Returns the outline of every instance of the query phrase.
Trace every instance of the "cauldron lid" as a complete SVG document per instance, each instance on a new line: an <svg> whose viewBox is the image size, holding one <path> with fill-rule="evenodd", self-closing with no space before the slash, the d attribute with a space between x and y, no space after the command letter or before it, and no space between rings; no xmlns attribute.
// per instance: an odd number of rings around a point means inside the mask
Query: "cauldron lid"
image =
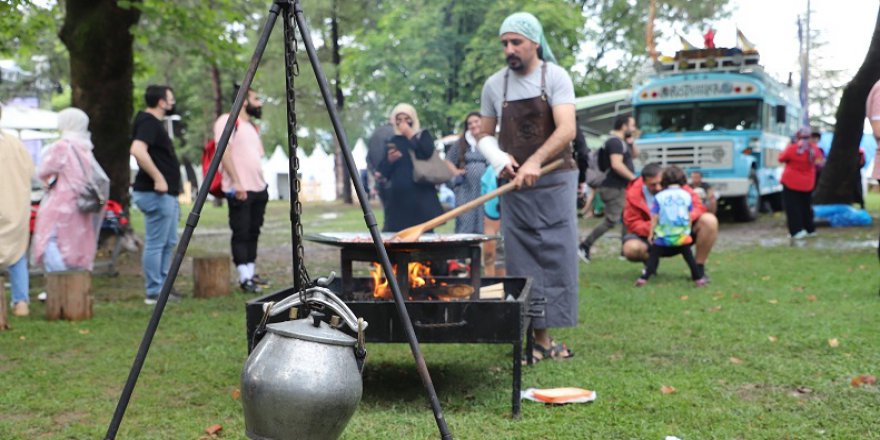
<svg viewBox="0 0 880 440"><path fill-rule="evenodd" d="M314 327L312 319L309 318L270 324L266 325L267 331L282 336L314 342L335 345L348 346L355 347L357 340L339 330L332 328L326 322L321 322L319 327Z"/></svg>

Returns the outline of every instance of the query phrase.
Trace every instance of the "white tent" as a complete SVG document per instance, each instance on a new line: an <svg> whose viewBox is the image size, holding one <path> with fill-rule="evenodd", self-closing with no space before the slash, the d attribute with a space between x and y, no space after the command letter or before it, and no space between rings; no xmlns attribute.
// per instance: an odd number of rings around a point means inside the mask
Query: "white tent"
<svg viewBox="0 0 880 440"><path fill-rule="evenodd" d="M268 187L269 198L272 200L288 200L290 196L289 177L289 159L282 146L276 146L271 156L267 159L263 159L263 175Z"/></svg>
<svg viewBox="0 0 880 440"><path fill-rule="evenodd" d="M301 187L302 189L301 200L308 201L313 201L317 200L330 201L335 200L336 196L336 185L334 159L324 151L321 146L316 145L311 155L307 157L299 149L300 159Z"/></svg>
<svg viewBox="0 0 880 440"><path fill-rule="evenodd" d="M367 146L363 139L359 138L351 152L357 169L360 170L367 170Z"/></svg>
<svg viewBox="0 0 880 440"><path fill-rule="evenodd" d="M2 115L0 115L0 128L15 130L57 130L58 118L56 113L51 111L24 107L20 106L4 106L2 109Z"/></svg>

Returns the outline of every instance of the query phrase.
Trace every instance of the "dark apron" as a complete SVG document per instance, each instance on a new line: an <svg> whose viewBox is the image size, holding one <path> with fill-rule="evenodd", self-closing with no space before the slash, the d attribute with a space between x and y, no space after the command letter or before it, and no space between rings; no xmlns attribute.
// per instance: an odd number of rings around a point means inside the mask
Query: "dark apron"
<svg viewBox="0 0 880 440"><path fill-rule="evenodd" d="M501 149L511 155L521 166L547 140L556 128L551 107L548 102L546 91L546 61L541 68L541 95L537 97L513 101L507 101L507 82L510 70L506 71L505 75L499 144ZM559 153L545 162L549 163L560 158L564 160L564 164L558 171L577 169L573 156L573 150L570 143Z"/></svg>
<svg viewBox="0 0 880 440"><path fill-rule="evenodd" d="M534 186L501 195L502 231L505 242L506 266L508 275L532 277L532 299L545 299L544 317L532 320L536 329L576 326L578 313L578 277L576 197L577 173L570 145L548 162L561 157L565 162L561 169L539 178ZM542 67L541 95L537 97L507 102L507 75L505 75L504 100L501 117L500 147L522 164L546 141L556 128L545 90L546 62Z"/></svg>

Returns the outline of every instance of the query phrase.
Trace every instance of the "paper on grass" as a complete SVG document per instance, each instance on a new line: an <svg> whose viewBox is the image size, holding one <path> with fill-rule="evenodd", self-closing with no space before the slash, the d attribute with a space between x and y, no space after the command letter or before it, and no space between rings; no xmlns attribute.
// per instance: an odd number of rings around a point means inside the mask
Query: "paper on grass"
<svg viewBox="0 0 880 440"><path fill-rule="evenodd" d="M529 388L521 392L521 399L534 401L544 403L560 404L573 403L584 403L594 401L597 397L597 392L580 388L570 387L543 389Z"/></svg>

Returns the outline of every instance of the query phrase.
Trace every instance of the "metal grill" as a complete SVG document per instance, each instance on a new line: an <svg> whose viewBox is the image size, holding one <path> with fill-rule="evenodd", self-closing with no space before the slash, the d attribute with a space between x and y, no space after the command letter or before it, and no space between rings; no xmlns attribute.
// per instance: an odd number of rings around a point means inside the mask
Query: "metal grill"
<svg viewBox="0 0 880 440"><path fill-rule="evenodd" d="M697 142L639 145L638 144L640 167L652 162L657 162L664 166L673 165L683 168L720 169L732 167L732 158L733 146L731 141L695 141Z"/></svg>

